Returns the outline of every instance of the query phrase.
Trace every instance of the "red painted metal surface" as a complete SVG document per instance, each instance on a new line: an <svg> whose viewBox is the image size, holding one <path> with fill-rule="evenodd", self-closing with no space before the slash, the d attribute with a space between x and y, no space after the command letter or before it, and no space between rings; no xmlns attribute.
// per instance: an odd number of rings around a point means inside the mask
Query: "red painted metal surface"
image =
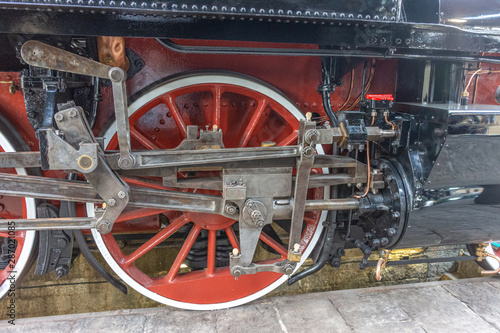
<svg viewBox="0 0 500 333"><path fill-rule="evenodd" d="M204 69L217 70L227 70L249 75L262 80L277 88L292 100L304 112L314 112L324 116L321 97L317 91L317 87L321 80L320 58L316 57L291 57L244 55L212 55L182 54L170 51L154 40L150 39L132 38L126 40L126 46L138 54L145 62L144 68L137 74L127 81L127 92L131 96L150 84L171 75L188 71ZM394 93L396 76L397 60L378 60L376 64L375 72L371 88L367 93ZM345 102L350 106L361 93L361 85L363 66L361 63L354 71L354 84L350 94L350 73L343 78L344 83L338 87L332 97L332 104L335 110ZM100 110L94 131L97 135L113 114L113 105L109 87L103 90L104 99L100 104ZM231 46L284 47L280 44L258 43L183 41L184 44ZM292 47L313 48L313 45L287 45ZM178 116L172 113L172 117Z"/></svg>

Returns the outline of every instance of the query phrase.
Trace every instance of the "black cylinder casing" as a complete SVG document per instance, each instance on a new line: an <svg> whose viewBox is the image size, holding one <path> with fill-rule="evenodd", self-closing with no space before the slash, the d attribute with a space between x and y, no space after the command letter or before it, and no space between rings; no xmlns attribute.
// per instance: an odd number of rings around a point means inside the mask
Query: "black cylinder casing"
<svg viewBox="0 0 500 333"><path fill-rule="evenodd" d="M405 185L408 206L404 232L397 243L398 248L476 243L500 240L500 107L488 105L476 105L462 106L458 104L397 104L395 110L407 124L403 126L402 141L406 139L407 146L392 157L392 161L397 167Z"/></svg>

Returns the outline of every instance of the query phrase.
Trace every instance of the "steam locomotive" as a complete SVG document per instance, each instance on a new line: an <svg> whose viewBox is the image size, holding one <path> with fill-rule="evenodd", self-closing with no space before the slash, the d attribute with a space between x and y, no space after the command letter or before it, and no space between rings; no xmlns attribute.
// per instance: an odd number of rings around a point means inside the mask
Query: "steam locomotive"
<svg viewBox="0 0 500 333"><path fill-rule="evenodd" d="M329 264L339 268L345 248L358 248L364 253L360 268L375 266L380 280L392 249L467 244L471 260L477 260L490 273L499 273L500 195L500 113L499 2L455 0L257 1L219 1L0 0L0 218L0 297L11 289L35 263L35 274L67 275L78 252L108 281L126 293L125 284L153 300L176 307L199 310L226 308L252 301L286 282L293 284ZM93 241L119 280L99 264L89 250L88 243ZM170 247L177 255L158 262L150 255L159 247ZM308 257L315 262L311 267L299 269ZM372 263L368 257L378 251L380 259ZM123 248L123 239L134 245Z"/></svg>

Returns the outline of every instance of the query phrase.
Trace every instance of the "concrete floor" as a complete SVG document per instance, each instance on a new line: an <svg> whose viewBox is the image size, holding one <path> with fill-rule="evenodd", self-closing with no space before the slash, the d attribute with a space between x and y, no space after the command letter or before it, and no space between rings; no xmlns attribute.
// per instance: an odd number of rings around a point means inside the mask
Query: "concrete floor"
<svg viewBox="0 0 500 333"><path fill-rule="evenodd" d="M265 298L240 307L226 310L197 312L180 310L169 308L156 308L100 312L39 318L17 319L14 327L5 321L0 323L1 332L144 332L282 332L289 333L308 332L442 332L500 332L500 277L457 280L336 291L281 297Z"/></svg>
<svg viewBox="0 0 500 333"><path fill-rule="evenodd" d="M84 258L78 257L67 277L56 279L53 272L51 274L39 276L29 273L16 290L15 296L16 308L16 318L21 319L32 317L50 316L94 312L159 307L165 306L143 296L131 288L128 288L128 294L124 295L101 278L87 263ZM469 278L479 276L479 266L473 262L461 262L457 265L451 263L422 264L399 266L390 266L383 270L383 278L380 282L375 279L375 268L359 269L361 251L352 249L346 251L346 255L343 259L343 265L336 270L328 265L319 272L308 277L291 286L282 285L265 297L289 296L299 294L371 287L400 284L435 281L443 278L443 274L450 272L457 278ZM449 257L459 255L461 247L441 247L435 248L406 250L400 254L412 258L441 257ZM151 261L151 267L154 269L162 265L164 259L169 253L163 249L157 249ZM0 301L0 308L3 309L10 305L11 298L6 297ZM0 310L0 320L8 319L8 313ZM96 258L105 265L103 259L97 253ZM374 254L371 259L377 261L378 255ZM402 259L396 254L392 260Z"/></svg>

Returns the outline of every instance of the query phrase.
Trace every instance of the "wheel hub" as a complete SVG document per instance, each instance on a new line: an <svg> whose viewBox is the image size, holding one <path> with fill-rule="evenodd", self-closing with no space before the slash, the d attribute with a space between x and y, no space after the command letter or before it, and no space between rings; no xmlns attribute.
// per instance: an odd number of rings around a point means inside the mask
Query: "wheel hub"
<svg viewBox="0 0 500 333"><path fill-rule="evenodd" d="M219 230L224 229L230 226L235 223L235 220L226 217L221 215L202 213L186 212L186 214L191 221L200 227L204 229L211 230Z"/></svg>

